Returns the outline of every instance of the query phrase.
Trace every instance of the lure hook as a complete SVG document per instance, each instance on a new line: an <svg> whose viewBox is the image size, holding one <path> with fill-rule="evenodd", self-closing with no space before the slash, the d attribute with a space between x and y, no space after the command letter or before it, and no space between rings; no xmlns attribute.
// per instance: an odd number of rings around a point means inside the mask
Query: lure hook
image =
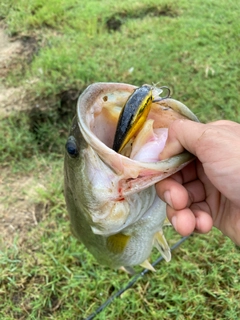
<svg viewBox="0 0 240 320"><path fill-rule="evenodd" d="M165 86L162 86L158 88L163 90L166 89L167 91L167 92L166 96L157 98L158 99L155 99L152 101L153 103L161 101L161 100L169 98L171 95L171 91L169 87Z"/></svg>

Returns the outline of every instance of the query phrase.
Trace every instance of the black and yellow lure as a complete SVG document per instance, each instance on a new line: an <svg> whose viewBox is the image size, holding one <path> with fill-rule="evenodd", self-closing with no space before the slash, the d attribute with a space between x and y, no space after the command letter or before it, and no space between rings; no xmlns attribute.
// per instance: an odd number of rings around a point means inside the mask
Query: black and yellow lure
<svg viewBox="0 0 240 320"><path fill-rule="evenodd" d="M134 90L126 102L120 114L115 135L113 146L113 150L120 153L129 141L141 128L146 120L150 110L152 102L156 102L169 97L170 93L170 89L164 86L157 89L167 89L168 93L166 97L154 99L153 96L153 87L149 85L144 85Z"/></svg>

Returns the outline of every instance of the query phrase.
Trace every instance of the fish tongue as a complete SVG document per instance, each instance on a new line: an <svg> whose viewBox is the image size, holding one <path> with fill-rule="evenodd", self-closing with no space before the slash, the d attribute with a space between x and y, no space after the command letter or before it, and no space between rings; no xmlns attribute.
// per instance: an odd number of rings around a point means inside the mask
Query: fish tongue
<svg viewBox="0 0 240 320"><path fill-rule="evenodd" d="M130 157L131 159L143 162L154 162L159 161L159 154L163 149L167 140L168 130L167 128L163 128L155 129L153 127L154 120L148 119L144 124L142 128L136 137L133 143L131 152Z"/></svg>

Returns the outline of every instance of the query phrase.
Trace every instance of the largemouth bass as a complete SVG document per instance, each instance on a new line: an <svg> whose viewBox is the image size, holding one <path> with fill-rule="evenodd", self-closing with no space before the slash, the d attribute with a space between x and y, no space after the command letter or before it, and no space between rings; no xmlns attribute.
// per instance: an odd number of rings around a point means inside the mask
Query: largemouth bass
<svg viewBox="0 0 240 320"><path fill-rule="evenodd" d="M156 195L154 184L180 170L192 160L193 156L186 152L165 160L159 159L159 155L165 144L167 137L167 128L174 119L187 118L198 122L197 117L182 103L171 98L150 100L150 110L143 126L133 135L121 154L113 150L114 137L118 123L120 112L131 95L136 91L137 87L128 84L114 83L97 83L90 86L80 95L77 106L77 114L74 118L66 146L64 169L65 187L65 197L73 233L87 248L99 262L113 268L125 267L139 265L152 269L148 259L154 245L168 262L171 258L171 253L162 231L162 227L166 216L166 205Z"/></svg>

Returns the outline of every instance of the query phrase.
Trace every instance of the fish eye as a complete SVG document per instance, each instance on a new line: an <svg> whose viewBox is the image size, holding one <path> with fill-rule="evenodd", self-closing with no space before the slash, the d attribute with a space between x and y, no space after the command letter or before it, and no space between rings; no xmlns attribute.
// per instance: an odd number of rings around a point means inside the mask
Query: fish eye
<svg viewBox="0 0 240 320"><path fill-rule="evenodd" d="M71 158L76 158L78 155L79 154L77 146L74 138L72 136L70 137L69 137L67 142L66 145L66 150Z"/></svg>

